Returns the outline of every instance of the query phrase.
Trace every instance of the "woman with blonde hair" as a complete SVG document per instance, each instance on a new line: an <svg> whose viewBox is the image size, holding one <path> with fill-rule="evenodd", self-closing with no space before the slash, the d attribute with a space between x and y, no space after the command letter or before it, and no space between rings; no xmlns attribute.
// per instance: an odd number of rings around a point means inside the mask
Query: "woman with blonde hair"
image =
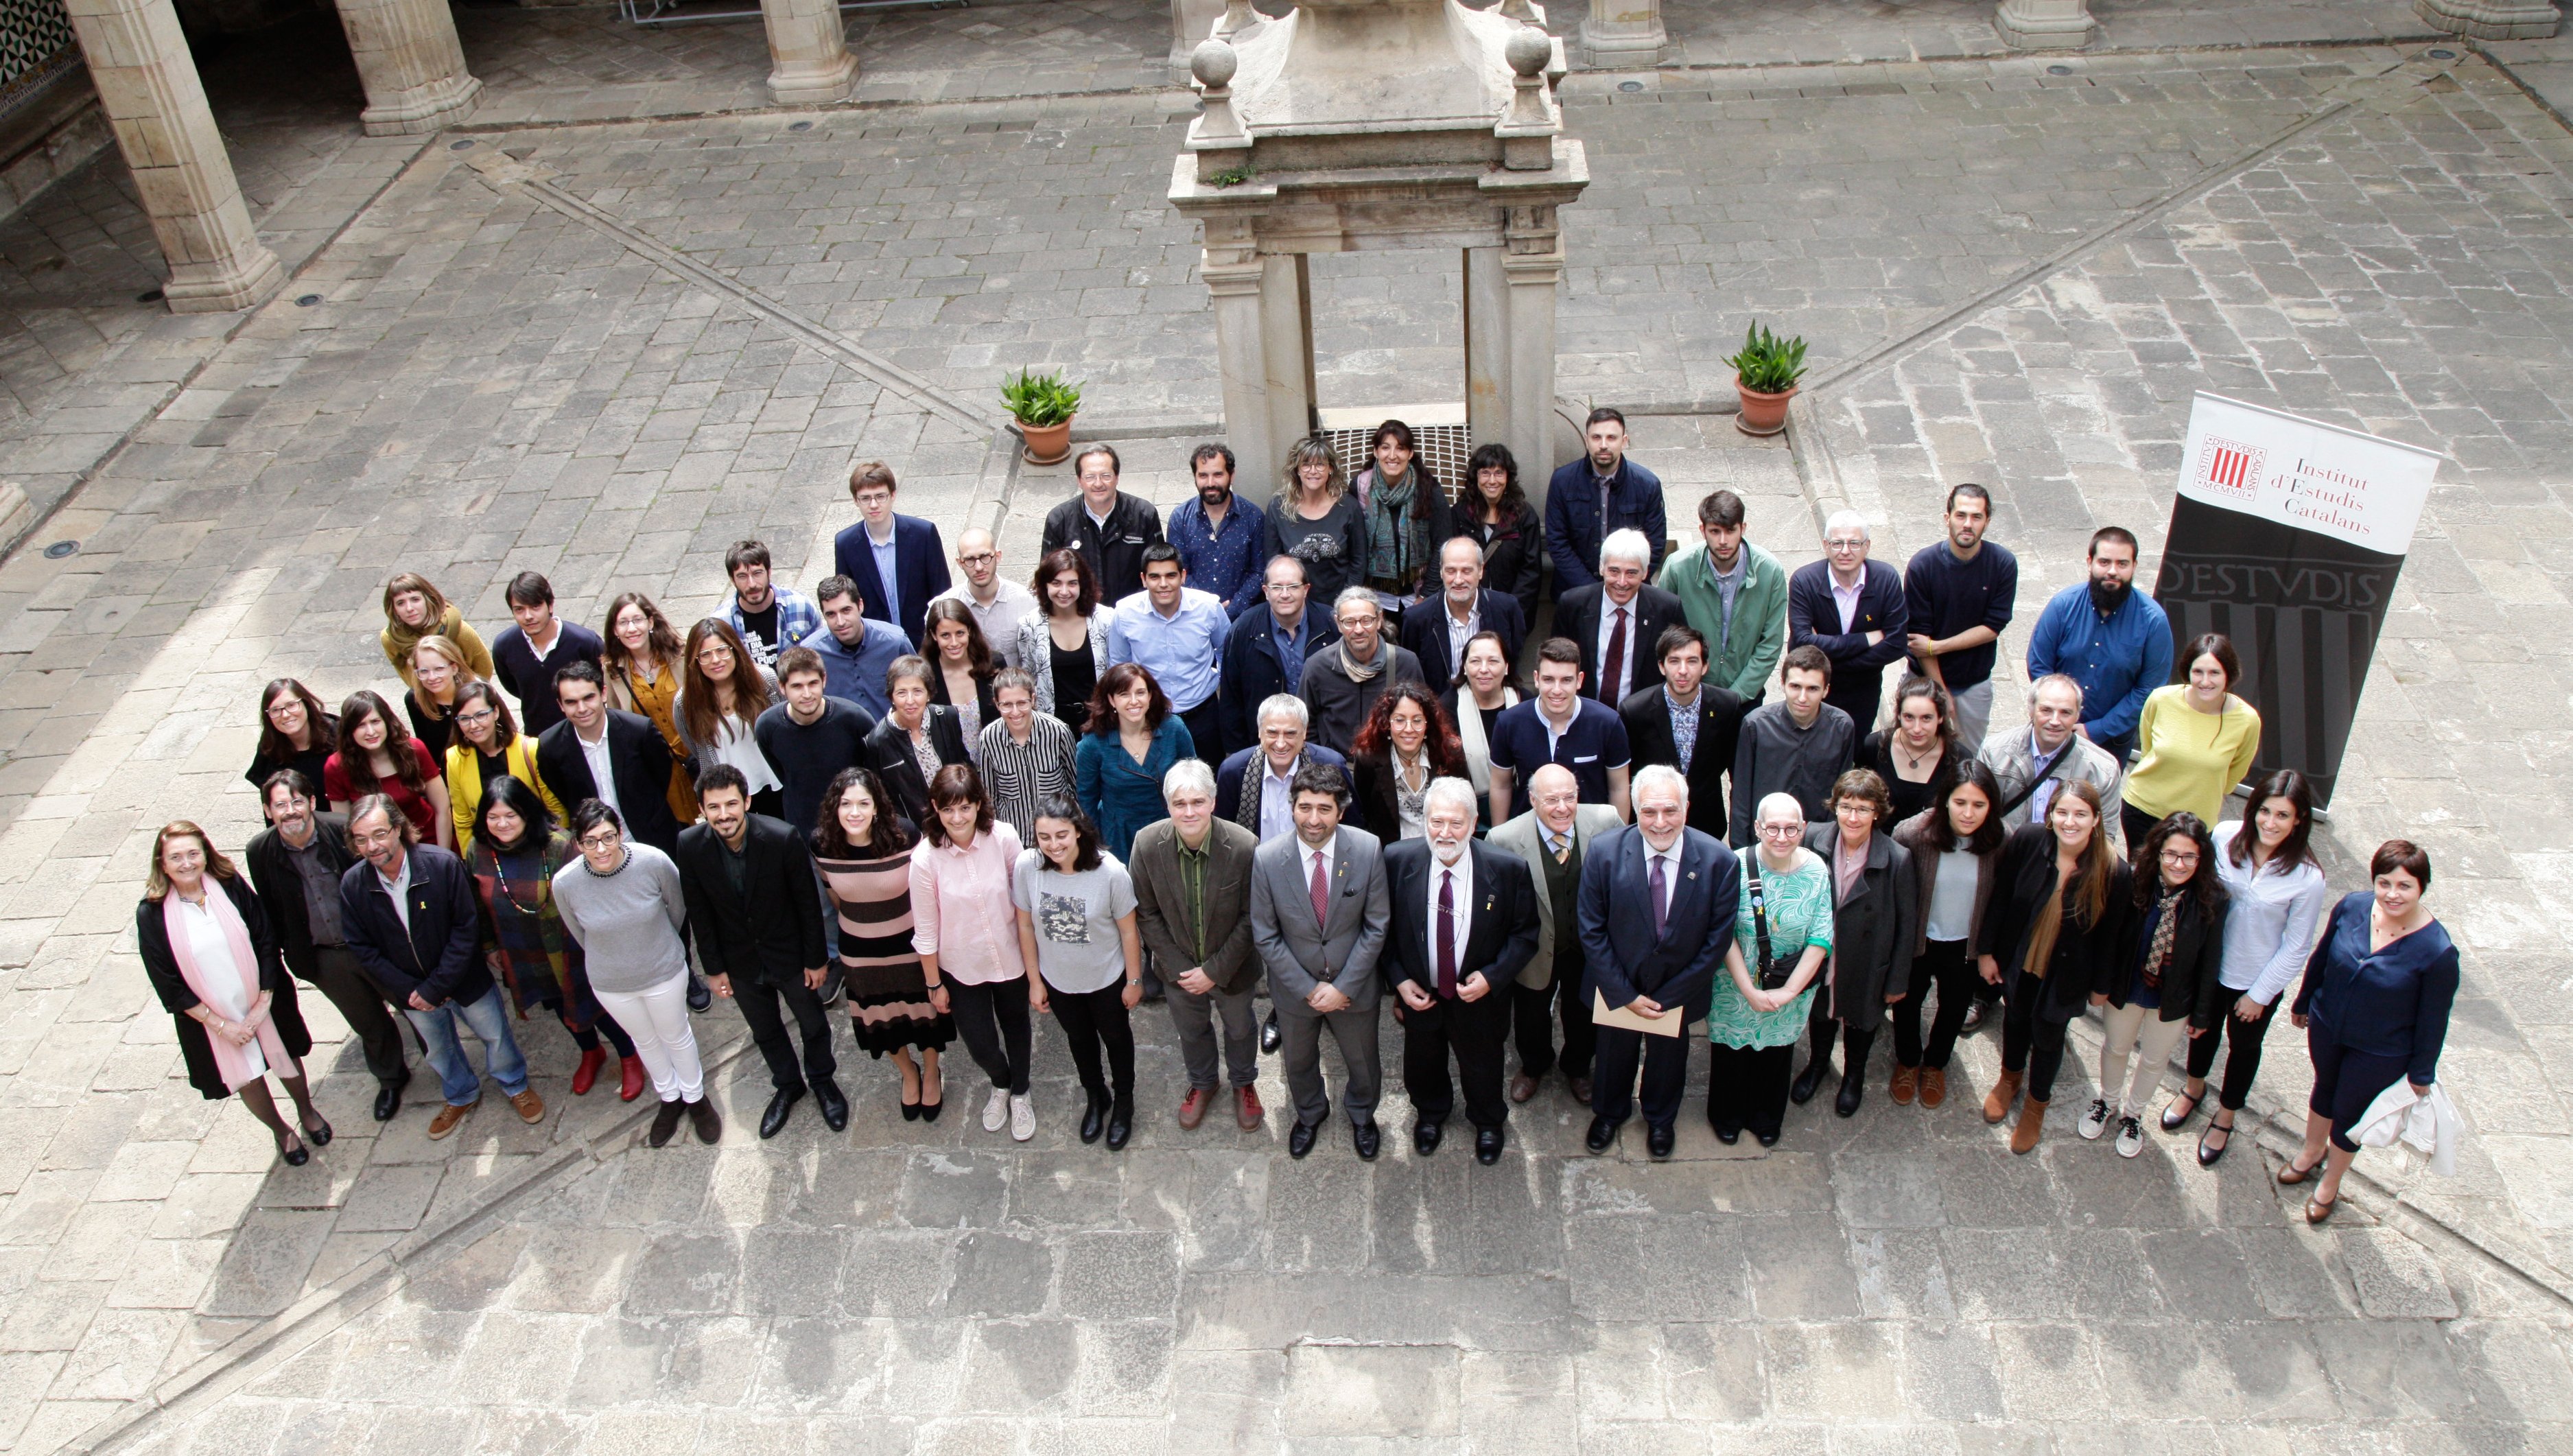
<svg viewBox="0 0 2573 1456"><path fill-rule="evenodd" d="M466 685L482 680L472 669L462 649L453 640L434 634L420 639L412 651L414 686L406 690L403 704L415 736L428 746L433 756L444 757L454 737L453 719L459 693Z"/></svg>
<svg viewBox="0 0 2573 1456"><path fill-rule="evenodd" d="M1264 560L1289 554L1303 564L1312 602L1330 602L1346 587L1362 581L1366 556L1365 506L1349 488L1347 477L1325 441L1318 435L1305 437L1290 448L1284 470L1284 488L1265 517L1261 555Z"/></svg>
<svg viewBox="0 0 2573 1456"><path fill-rule="evenodd" d="M270 1130L284 1161L297 1167L311 1160L307 1144L328 1145L333 1128L313 1102L302 1062L313 1046L279 947L257 893L196 824L181 819L164 826L156 836L146 889L136 913L137 949L148 980L175 1024L190 1084L209 1101L238 1096ZM275 1076L295 1101L299 1125L290 1125L280 1114L265 1078Z"/></svg>
<svg viewBox="0 0 2573 1456"><path fill-rule="evenodd" d="M685 653L680 635L650 597L638 592L624 592L610 601L603 638L602 667L609 706L648 718L660 734L674 762L667 802L679 824L692 824L700 816L675 711Z"/></svg>
<svg viewBox="0 0 2573 1456"><path fill-rule="evenodd" d="M380 646L408 687L417 689L412 653L422 639L432 635L445 637L461 650L466 664L477 678L490 679L495 670L486 644L435 586L416 572L399 572L388 580L382 600L387 624L380 634Z"/></svg>
<svg viewBox="0 0 2573 1456"><path fill-rule="evenodd" d="M2132 873L2124 857L2111 850L2099 791L2086 781L2068 780L2057 790L2043 822L2023 826L2006 841L1996 871L1996 888L1978 938L1979 968L1984 981L2006 988L2002 1070L1982 1108L1988 1123L2004 1121L2023 1086L2028 1095L2010 1140L2013 1152L2026 1153L2037 1146L2066 1045L2067 1023L2089 1005L2103 1005L2132 952L2135 909Z"/></svg>
<svg viewBox="0 0 2573 1456"><path fill-rule="evenodd" d="M781 696L774 673L757 663L739 633L720 617L701 619L688 633L684 649L684 677L674 709L684 750L693 767L692 778L721 762L741 770L749 789L752 812L783 818L782 780L760 750L753 729L761 713Z"/></svg>

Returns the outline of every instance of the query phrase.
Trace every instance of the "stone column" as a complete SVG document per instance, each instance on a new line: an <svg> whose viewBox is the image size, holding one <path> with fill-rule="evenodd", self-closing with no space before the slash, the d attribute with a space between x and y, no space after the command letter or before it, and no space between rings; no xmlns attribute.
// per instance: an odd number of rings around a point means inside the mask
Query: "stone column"
<svg viewBox="0 0 2573 1456"><path fill-rule="evenodd" d="M836 0L762 0L763 19L774 66L767 82L774 102L782 105L835 103L847 99L859 70L856 59L847 51L844 26Z"/></svg>
<svg viewBox="0 0 2573 1456"><path fill-rule="evenodd" d="M2018 49L2078 49L2088 45L2098 24L2087 11L2088 0L2001 0L1996 16L1996 27L2005 42Z"/></svg>
<svg viewBox="0 0 2573 1456"><path fill-rule="evenodd" d="M1227 437L1236 452L1238 472L1274 468L1286 443L1274 438L1269 388L1271 348L1266 337L1268 262L1259 256L1248 221L1209 218L1200 274L1210 293L1215 323Z"/></svg>
<svg viewBox="0 0 2573 1456"><path fill-rule="evenodd" d="M365 133L376 136L429 134L463 119L473 111L481 85L466 69L447 0L338 0L338 10L369 102L360 119Z"/></svg>
<svg viewBox="0 0 2573 1456"><path fill-rule="evenodd" d="M1556 463L1548 447L1555 392L1555 350L1557 293L1565 261L1554 206L1513 206L1507 210L1501 266L1507 289L1507 378L1502 438L1520 465L1520 480L1536 508L1543 508L1544 485Z"/></svg>
<svg viewBox="0 0 2573 1456"><path fill-rule="evenodd" d="M1590 10L1578 33L1588 64L1595 68L1651 67L1676 56L1665 29L1658 0L1590 0Z"/></svg>
<svg viewBox="0 0 2573 1456"><path fill-rule="evenodd" d="M1463 281L1466 406L1468 431L1477 444L1489 441L1510 442L1509 424L1510 341L1510 281L1504 270L1505 249L1499 246L1463 249Z"/></svg>
<svg viewBox="0 0 2573 1456"><path fill-rule="evenodd" d="M1264 256L1261 290L1262 345L1267 430L1266 440L1235 439L1239 467L1255 495L1277 488L1287 447L1311 431L1314 366L1305 258L1301 255Z"/></svg>
<svg viewBox="0 0 2573 1456"><path fill-rule="evenodd" d="M2415 13L2427 24L2448 33L2488 40L2549 38L2557 34L2561 19L2559 6L2546 0L2414 0Z"/></svg>
<svg viewBox="0 0 2573 1456"><path fill-rule="evenodd" d="M274 294L284 281L277 258L257 237L171 0L68 0L67 8L91 76L171 273L164 291L169 308L176 313L227 313L254 305Z"/></svg>

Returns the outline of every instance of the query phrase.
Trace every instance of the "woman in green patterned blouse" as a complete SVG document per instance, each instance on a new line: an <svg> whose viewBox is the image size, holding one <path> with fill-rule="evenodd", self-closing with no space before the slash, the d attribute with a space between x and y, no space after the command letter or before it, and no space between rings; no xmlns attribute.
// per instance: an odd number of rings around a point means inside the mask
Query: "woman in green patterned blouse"
<svg viewBox="0 0 2573 1456"><path fill-rule="evenodd" d="M1819 856L1802 847L1803 815L1797 799L1784 793L1767 796L1758 805L1755 823L1759 847L1743 869L1734 944L1726 950L1727 977L1717 978L1708 1020L1710 1055L1708 1118L1719 1140L1732 1145L1747 1126L1765 1147L1778 1141L1788 1098L1795 1045L1802 1035L1820 972L1833 944L1834 913L1830 869ZM1765 922L1769 966L1791 968L1777 990L1761 989L1761 926ZM1761 914L1755 916L1755 885Z"/></svg>

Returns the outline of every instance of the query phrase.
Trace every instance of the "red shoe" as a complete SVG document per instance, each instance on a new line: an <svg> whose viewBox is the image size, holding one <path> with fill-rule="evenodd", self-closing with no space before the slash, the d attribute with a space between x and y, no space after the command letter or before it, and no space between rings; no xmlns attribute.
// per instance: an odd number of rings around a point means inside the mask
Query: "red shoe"
<svg viewBox="0 0 2573 1456"><path fill-rule="evenodd" d="M570 1082L570 1091L575 1095L585 1095L594 1086L597 1074L606 1061L606 1053L601 1048L591 1048L583 1051Z"/></svg>
<svg viewBox="0 0 2573 1456"><path fill-rule="evenodd" d="M619 1092L620 1100L630 1102L640 1095L647 1084L645 1069L638 1056L621 1058L621 1080Z"/></svg>
<svg viewBox="0 0 2573 1456"><path fill-rule="evenodd" d="M1243 1086L1237 1089L1239 1095L1237 1118L1239 1126L1247 1131L1261 1127L1265 1114L1265 1108L1255 1089L1250 1086Z"/></svg>

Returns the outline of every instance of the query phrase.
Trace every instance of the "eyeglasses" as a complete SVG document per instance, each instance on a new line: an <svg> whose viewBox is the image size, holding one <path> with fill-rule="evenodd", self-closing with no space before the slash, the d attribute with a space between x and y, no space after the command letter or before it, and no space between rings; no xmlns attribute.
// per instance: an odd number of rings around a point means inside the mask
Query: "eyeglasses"
<svg viewBox="0 0 2573 1456"><path fill-rule="evenodd" d="M2200 856L2195 850L2180 850L2166 849L2159 854L2159 859L2162 864L2175 867L2193 867L2199 862Z"/></svg>
<svg viewBox="0 0 2573 1456"><path fill-rule="evenodd" d="M1119 478L1115 473L1091 471L1082 473L1078 478L1083 485L1107 483L1112 484Z"/></svg>
<svg viewBox="0 0 2573 1456"><path fill-rule="evenodd" d="M467 723L478 723L490 721L496 717L495 710L488 708L458 713L455 720L460 724Z"/></svg>
<svg viewBox="0 0 2573 1456"><path fill-rule="evenodd" d="M617 847L621 842L621 833L613 830L600 830L581 837L577 843L585 850L598 850L603 851Z"/></svg>
<svg viewBox="0 0 2573 1456"><path fill-rule="evenodd" d="M1864 550L1869 543L1865 540L1839 539L1826 540L1826 547L1833 552Z"/></svg>
<svg viewBox="0 0 2573 1456"><path fill-rule="evenodd" d="M733 655L729 648L721 645L715 645L701 649L696 655L695 660L701 663L730 660Z"/></svg>
<svg viewBox="0 0 2573 1456"><path fill-rule="evenodd" d="M1803 831L1802 824L1763 824L1758 827L1758 832L1765 837L1800 837Z"/></svg>
<svg viewBox="0 0 2573 1456"><path fill-rule="evenodd" d="M996 552L984 552L959 556L959 564L971 567L996 562L998 557Z"/></svg>

